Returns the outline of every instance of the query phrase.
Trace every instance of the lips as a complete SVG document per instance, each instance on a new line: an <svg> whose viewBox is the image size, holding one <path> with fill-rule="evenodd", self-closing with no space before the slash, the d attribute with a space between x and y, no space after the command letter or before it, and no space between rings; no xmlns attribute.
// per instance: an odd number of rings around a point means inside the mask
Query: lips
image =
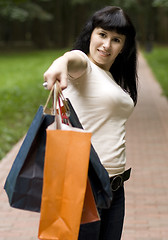
<svg viewBox="0 0 168 240"><path fill-rule="evenodd" d="M104 57L106 57L110 56L110 53L109 53L103 50L99 49L98 50L99 54Z"/></svg>

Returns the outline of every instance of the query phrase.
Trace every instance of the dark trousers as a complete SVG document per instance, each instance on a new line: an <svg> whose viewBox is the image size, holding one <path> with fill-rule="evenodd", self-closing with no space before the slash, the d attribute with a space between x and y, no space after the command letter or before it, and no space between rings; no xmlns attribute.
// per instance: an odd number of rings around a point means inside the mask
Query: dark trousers
<svg viewBox="0 0 168 240"><path fill-rule="evenodd" d="M101 220L97 222L90 223L81 225L79 233L79 237L78 240L120 240L121 238L122 231L125 212L125 204L124 187L120 187L116 192L113 192L114 194L112 203L110 208L108 209L99 209L99 212Z"/></svg>

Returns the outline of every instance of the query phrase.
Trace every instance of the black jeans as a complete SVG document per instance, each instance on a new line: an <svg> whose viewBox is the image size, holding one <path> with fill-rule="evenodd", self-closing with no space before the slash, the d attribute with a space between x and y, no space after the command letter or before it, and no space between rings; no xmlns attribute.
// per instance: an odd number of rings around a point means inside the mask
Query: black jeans
<svg viewBox="0 0 168 240"><path fill-rule="evenodd" d="M108 209L98 209L99 211L100 216L101 220L96 222L81 225L79 233L79 237L78 240L119 240L121 239L123 224L125 212L125 204L124 187L120 187L116 192L113 192L114 194L112 203L110 208Z"/></svg>

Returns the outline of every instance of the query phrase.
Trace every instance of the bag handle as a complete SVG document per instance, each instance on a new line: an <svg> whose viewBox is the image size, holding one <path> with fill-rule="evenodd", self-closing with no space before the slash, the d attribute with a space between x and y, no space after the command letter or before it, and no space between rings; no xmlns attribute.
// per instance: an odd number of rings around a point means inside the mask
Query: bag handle
<svg viewBox="0 0 168 240"><path fill-rule="evenodd" d="M70 110L67 101L64 96L60 87L60 85L58 81L53 85L53 86L50 92L45 105L43 109L44 113L45 112L49 102L50 101L52 96L53 96L53 102L52 113L55 117L54 124L51 125L53 125L52 129L60 129L62 128L61 125L63 123L67 125L71 124L70 123L69 118L70 114Z"/></svg>
<svg viewBox="0 0 168 240"><path fill-rule="evenodd" d="M49 102L53 93L54 89L54 84L50 92L46 102L43 108L44 113L45 112L47 108Z"/></svg>
<svg viewBox="0 0 168 240"><path fill-rule="evenodd" d="M64 96L62 92L62 90L60 86L58 81L56 81L56 82L53 86L50 92L46 102L43 109L44 109L43 111L45 112L49 102L50 101L54 91L53 107L54 111L53 113L55 116L56 112L56 106L57 102L59 103L59 107L61 110L60 98L63 104L64 110L65 108L66 117L68 118L70 115L70 111L67 101Z"/></svg>

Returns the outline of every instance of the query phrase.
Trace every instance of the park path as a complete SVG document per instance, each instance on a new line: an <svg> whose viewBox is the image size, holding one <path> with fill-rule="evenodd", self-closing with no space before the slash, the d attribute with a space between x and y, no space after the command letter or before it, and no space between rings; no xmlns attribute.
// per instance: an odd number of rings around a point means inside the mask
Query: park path
<svg viewBox="0 0 168 240"><path fill-rule="evenodd" d="M127 125L127 167L132 167L132 175L130 180L125 184L126 194L126 215L122 240L168 240L168 175L167 171L168 167L168 102L163 96L160 88L142 55L140 53L138 70L139 80L139 101L133 114L130 118ZM4 182L19 148L21 144L22 140L13 147L13 148L0 163L0 240L37 240L39 218L39 214L31 212L14 209L9 206L6 194L3 189Z"/></svg>
<svg viewBox="0 0 168 240"><path fill-rule="evenodd" d="M127 164L132 166L132 176L130 180L126 185L126 216L123 236L122 240L168 240L168 170L168 100L162 96L162 92L159 85L156 81L144 58L140 54L139 59L139 99L137 107L128 122L127 129Z"/></svg>

